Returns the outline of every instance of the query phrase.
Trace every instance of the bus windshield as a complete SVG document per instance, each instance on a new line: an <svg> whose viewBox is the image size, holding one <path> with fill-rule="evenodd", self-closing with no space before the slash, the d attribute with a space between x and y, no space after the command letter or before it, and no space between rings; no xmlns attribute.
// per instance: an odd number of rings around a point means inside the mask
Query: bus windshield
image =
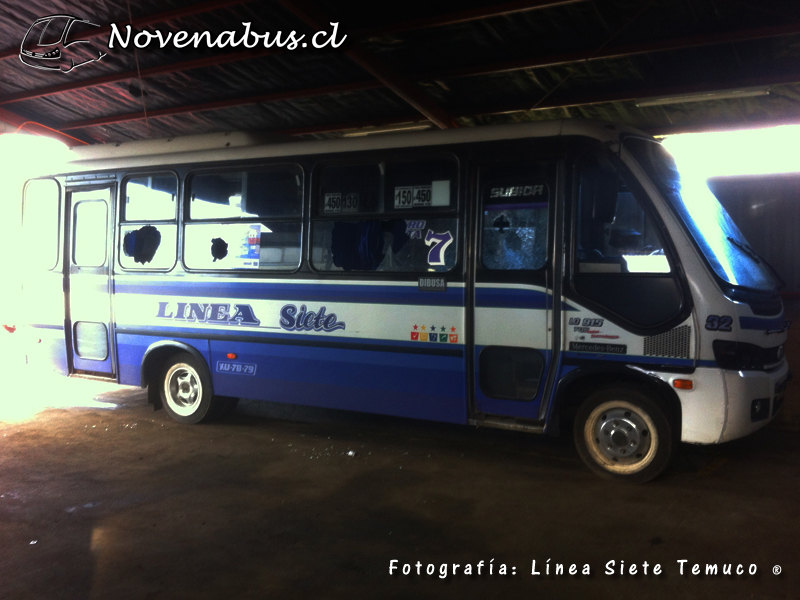
<svg viewBox="0 0 800 600"><path fill-rule="evenodd" d="M780 285L780 278L763 259L752 248L727 212L710 190L704 177L683 177L679 172L674 159L661 144L644 138L629 137L624 140L624 147L631 153L684 223L716 275L731 285L763 291L775 291Z"/></svg>

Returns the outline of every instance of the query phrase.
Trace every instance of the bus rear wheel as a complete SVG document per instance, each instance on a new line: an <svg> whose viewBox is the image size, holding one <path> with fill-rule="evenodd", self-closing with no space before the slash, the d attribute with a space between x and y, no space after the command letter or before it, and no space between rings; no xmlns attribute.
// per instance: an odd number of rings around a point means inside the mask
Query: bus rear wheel
<svg viewBox="0 0 800 600"><path fill-rule="evenodd" d="M210 420L218 413L218 401L213 396L210 378L204 365L189 353L179 353L173 355L164 366L160 380L160 393L163 406L169 415L178 422L192 424Z"/></svg>
<svg viewBox="0 0 800 600"><path fill-rule="evenodd" d="M615 386L600 390L589 397L579 408L574 425L574 434L577 451L589 468L597 474L606 478L634 483L643 483L653 479L663 472L668 465L671 456L673 443L672 430L669 419L662 408L640 389L626 386Z"/></svg>

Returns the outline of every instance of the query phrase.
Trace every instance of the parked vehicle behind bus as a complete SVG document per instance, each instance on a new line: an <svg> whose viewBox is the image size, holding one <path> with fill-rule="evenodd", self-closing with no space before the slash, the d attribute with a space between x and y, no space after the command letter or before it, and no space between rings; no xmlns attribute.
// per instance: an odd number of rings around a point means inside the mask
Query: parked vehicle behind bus
<svg viewBox="0 0 800 600"><path fill-rule="evenodd" d="M226 414L240 397L543 433L558 433L561 423L572 422L578 453L594 472L617 480L643 482L663 472L678 441L710 445L742 437L766 425L779 411L789 373L783 352L788 326L777 290L778 278L753 250L707 188L683 185L670 157L659 143L633 130L602 123L566 121L341 140L302 141L262 146L240 135L135 142L74 149L69 171L28 182L24 199L24 229L38 241L24 296L39 338L38 357L64 374L86 373L150 388L150 397L178 421L195 424Z"/></svg>

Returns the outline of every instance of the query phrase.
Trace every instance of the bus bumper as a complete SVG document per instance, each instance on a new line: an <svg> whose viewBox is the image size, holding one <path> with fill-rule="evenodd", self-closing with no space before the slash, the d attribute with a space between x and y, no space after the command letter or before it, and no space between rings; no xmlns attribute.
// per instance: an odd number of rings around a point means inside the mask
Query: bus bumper
<svg viewBox="0 0 800 600"><path fill-rule="evenodd" d="M688 443L705 444L721 443L746 436L763 427L775 418L781 407L789 372L788 364L785 360L781 366L769 372L751 371L732 371L715 368L698 368L691 377L694 383L694 390L676 390L681 403L682 417L681 440ZM678 377L670 375L667 382Z"/></svg>

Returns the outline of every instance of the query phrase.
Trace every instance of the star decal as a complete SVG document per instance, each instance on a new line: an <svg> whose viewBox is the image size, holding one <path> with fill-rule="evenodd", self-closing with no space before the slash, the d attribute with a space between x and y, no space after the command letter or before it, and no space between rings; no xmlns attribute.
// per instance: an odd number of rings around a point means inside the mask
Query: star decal
<svg viewBox="0 0 800 600"><path fill-rule="evenodd" d="M414 330L417 330L418 329L418 325L415 324L413 327Z"/></svg>

